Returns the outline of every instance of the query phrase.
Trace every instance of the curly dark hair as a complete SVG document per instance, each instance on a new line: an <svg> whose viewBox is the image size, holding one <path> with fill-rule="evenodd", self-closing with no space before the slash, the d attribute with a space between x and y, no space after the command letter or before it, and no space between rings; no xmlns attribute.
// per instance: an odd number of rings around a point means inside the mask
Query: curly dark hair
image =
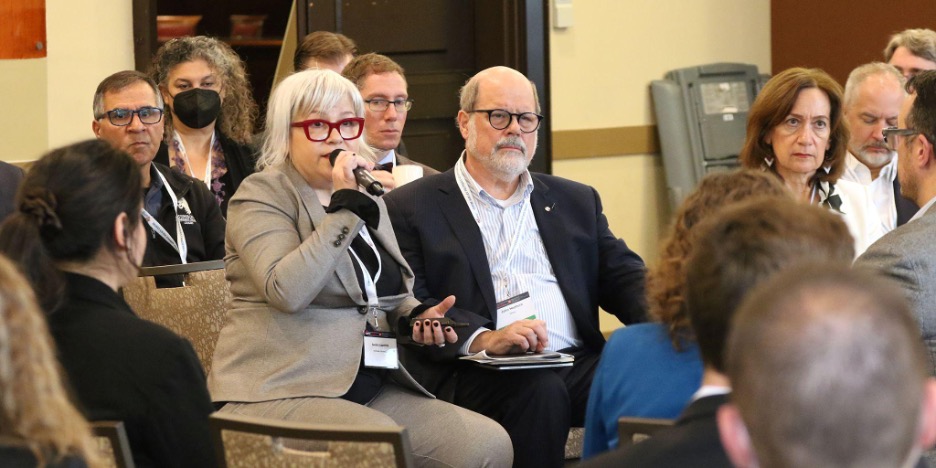
<svg viewBox="0 0 936 468"><path fill-rule="evenodd" d="M153 59L150 75L163 90L167 89L168 76L172 68L182 63L201 59L220 75L225 92L220 115L217 124L224 135L241 144L250 144L254 130L254 124L259 112L258 107L254 99L244 63L229 45L214 38L203 36L175 38L167 42L158 50ZM164 117L165 127L164 138L168 141L173 135L173 121L171 112L167 112Z"/></svg>
<svg viewBox="0 0 936 468"><path fill-rule="evenodd" d="M684 289L686 280L686 264L694 246L693 229L696 224L712 215L722 207L751 197L764 195L789 197L790 193L779 179L763 171L747 169L742 169L729 172L715 172L704 177L695 190L683 201L669 230L668 234L661 243L659 260L647 273L647 291L649 314L653 320L666 326L671 342L676 350L682 350L685 344L694 340L685 305Z"/></svg>

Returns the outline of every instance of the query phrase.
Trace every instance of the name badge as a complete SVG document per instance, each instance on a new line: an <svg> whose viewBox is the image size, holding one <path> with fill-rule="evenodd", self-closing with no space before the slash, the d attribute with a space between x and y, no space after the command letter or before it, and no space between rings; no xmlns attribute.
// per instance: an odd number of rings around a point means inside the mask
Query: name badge
<svg viewBox="0 0 936 468"><path fill-rule="evenodd" d="M399 365L397 341L391 332L369 331L364 331L364 361L365 367L373 368L398 369Z"/></svg>
<svg viewBox="0 0 936 468"><path fill-rule="evenodd" d="M532 299L529 293L525 292L507 299L496 304L497 310L497 330L501 329L519 320L531 319L536 319L536 314Z"/></svg>

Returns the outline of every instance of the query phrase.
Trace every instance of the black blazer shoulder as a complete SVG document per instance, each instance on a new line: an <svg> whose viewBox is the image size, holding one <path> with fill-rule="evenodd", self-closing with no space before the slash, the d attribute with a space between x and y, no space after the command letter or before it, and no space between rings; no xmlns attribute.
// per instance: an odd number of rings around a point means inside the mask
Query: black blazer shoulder
<svg viewBox="0 0 936 468"><path fill-rule="evenodd" d="M82 275L66 274L67 288L65 305L49 315L49 327L59 353L60 360L79 407L90 420L119 420L124 422L137 466L213 466L215 462L208 430L208 415L214 410L208 394L204 372L190 343L162 326L138 318L117 293L99 281Z"/></svg>

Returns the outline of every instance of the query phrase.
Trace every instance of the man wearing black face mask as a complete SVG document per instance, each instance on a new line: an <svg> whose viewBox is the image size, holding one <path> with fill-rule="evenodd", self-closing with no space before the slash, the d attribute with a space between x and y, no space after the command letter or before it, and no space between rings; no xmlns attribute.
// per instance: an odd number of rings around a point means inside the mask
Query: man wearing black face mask
<svg viewBox="0 0 936 468"><path fill-rule="evenodd" d="M143 266L156 266L222 259L224 255L225 221L210 191L199 181L153 161L163 133L164 106L155 84L147 76L135 71L122 71L105 78L99 85L94 97L94 119L92 128L96 136L132 156L140 167L142 177L144 197L143 216L149 238L143 261ZM181 285L181 278L173 278L167 282L161 281L161 286Z"/></svg>
<svg viewBox="0 0 936 468"><path fill-rule="evenodd" d="M159 87L167 108L164 121L165 139L158 152L155 160L203 182L213 193L222 213L226 214L228 201L235 192L244 178L253 173L256 161L254 149L250 146L256 109L241 61L230 47L212 38L197 36L174 39L161 46L154 59L153 77Z"/></svg>

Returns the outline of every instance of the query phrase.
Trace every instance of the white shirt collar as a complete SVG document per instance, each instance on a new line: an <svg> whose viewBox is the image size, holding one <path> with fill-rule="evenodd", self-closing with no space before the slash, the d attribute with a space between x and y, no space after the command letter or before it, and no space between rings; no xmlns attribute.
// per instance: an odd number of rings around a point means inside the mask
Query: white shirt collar
<svg viewBox="0 0 936 468"><path fill-rule="evenodd" d="M908 223L913 221L923 216L936 202L936 197L932 197L926 204L921 207L917 212L908 222Z"/></svg>
<svg viewBox="0 0 936 468"><path fill-rule="evenodd" d="M849 151L846 153L845 164L845 172L850 176L845 178L868 186L873 182L870 169ZM897 173L896 169L897 165L897 156L891 158L890 162L882 168L878 177L891 183L895 180Z"/></svg>
<svg viewBox="0 0 936 468"><path fill-rule="evenodd" d="M711 396L721 395L725 395L731 393L731 388L725 386L707 385L703 385L692 395L691 401L695 401L699 399Z"/></svg>
<svg viewBox="0 0 936 468"><path fill-rule="evenodd" d="M398 165L397 164L395 150L391 149L388 153L388 154L378 161L377 160L377 164L381 164L393 163L394 166Z"/></svg>

